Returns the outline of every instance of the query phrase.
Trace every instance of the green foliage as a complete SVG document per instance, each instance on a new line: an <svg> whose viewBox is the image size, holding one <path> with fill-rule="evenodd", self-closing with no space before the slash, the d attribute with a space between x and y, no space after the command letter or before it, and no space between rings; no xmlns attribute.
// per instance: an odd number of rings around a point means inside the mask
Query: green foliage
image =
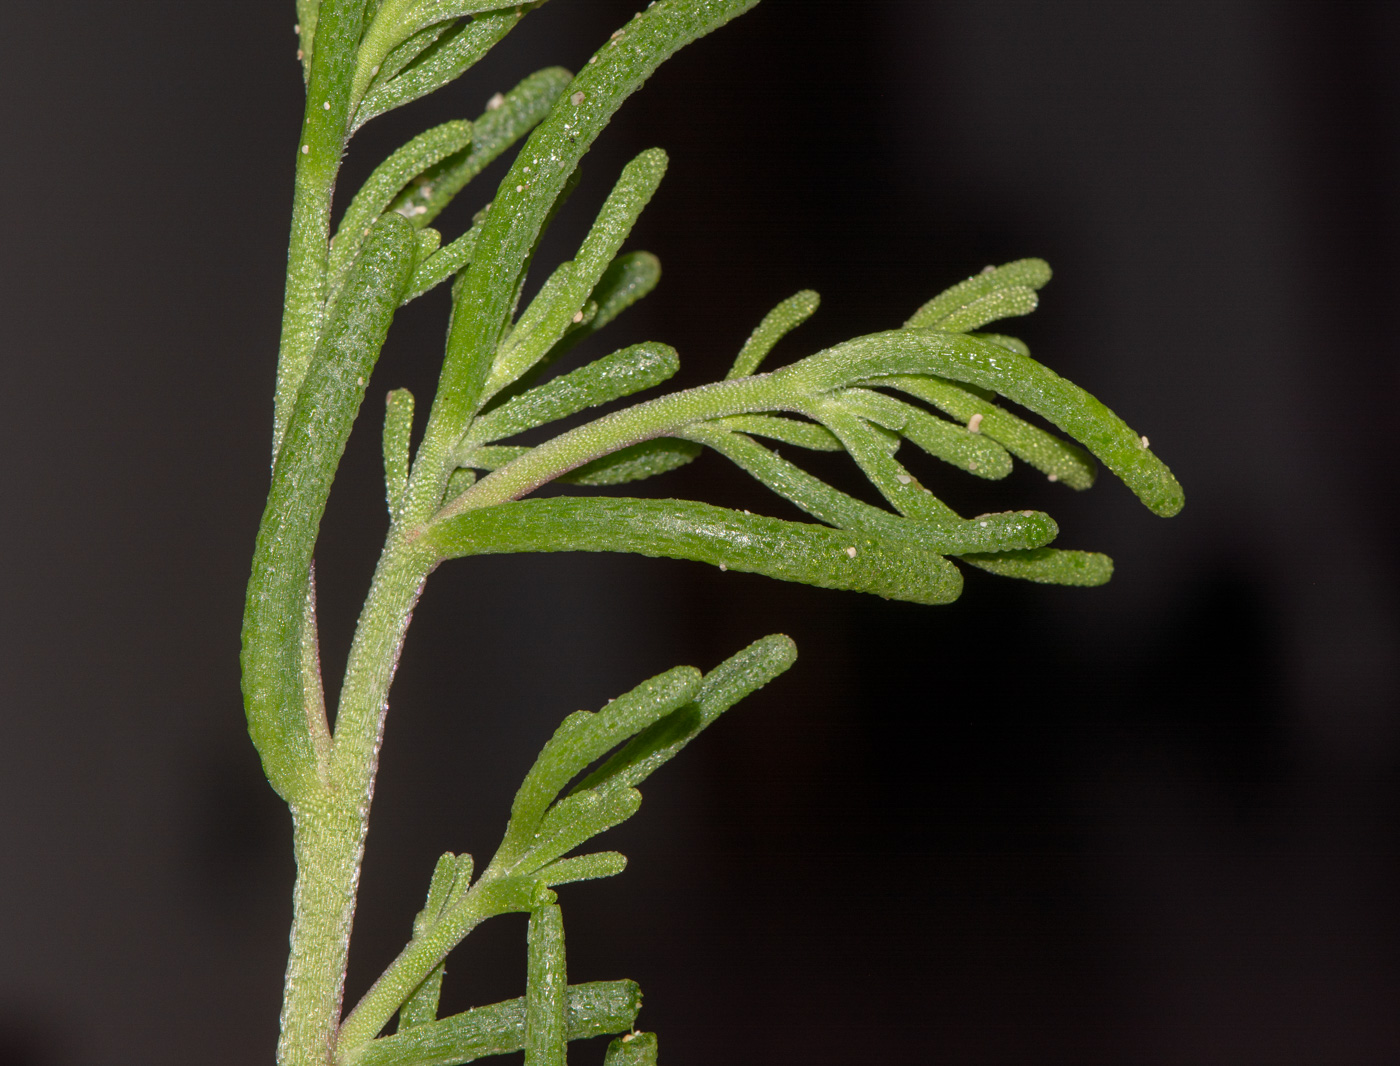
<svg viewBox="0 0 1400 1066"><path fill-rule="evenodd" d="M820 297L815 291L805 290L785 300L768 313L746 341L727 375L726 380L748 376L755 373L760 364L782 337L810 318L819 307Z"/></svg>
<svg viewBox="0 0 1400 1066"><path fill-rule="evenodd" d="M527 1006L524 997L475 1009L370 1042L339 1058L347 1066L451 1066L480 1058L520 1051L525 1047ZM624 1032L632 1026L640 1010L641 996L639 986L627 980L568 986L566 1025L567 1039L571 1041Z"/></svg>
<svg viewBox="0 0 1400 1066"><path fill-rule="evenodd" d="M733 704L785 671L795 661L796 647L784 636L770 636L755 642L705 675L683 666L646 681L597 712L579 711L567 717L548 741L517 792L506 832L494 857L473 883L471 857L444 855L435 867L424 908L416 918L410 943L340 1027L341 1045L356 1046L373 1039L397 1010L401 1032L432 1020L446 954L483 920L505 913L528 912L550 925L539 932L539 951L562 953L562 921L546 910L556 902L551 886L618 875L626 868L626 858L613 851L563 857L638 812L642 797L636 788ZM541 962L541 973L562 973L562 962ZM598 766L561 797L566 786L596 762Z"/></svg>
<svg viewBox="0 0 1400 1066"><path fill-rule="evenodd" d="M657 0L608 38L576 75L548 67L494 98L475 120L456 119L414 137L375 168L331 232L333 189L353 132L369 120L456 79L543 1L502 8L492 0L298 0L308 105L301 135L274 419L272 483L256 546L243 627L243 682L249 729L270 782L291 806L299 879L278 1062L288 1066L428 1066L523 1050L528 1066L562 1066L570 1039L626 1032L606 1052L613 1066L656 1063L656 1037L632 1031L640 994L628 981L568 987L558 886L621 874L628 860L614 851L578 851L640 809L639 785L731 706L790 667L797 651L785 636L765 636L707 673L678 666L603 706L566 717L523 779L497 854L479 873L467 854L440 858L408 944L346 1017L339 1016L349 930L390 686L413 609L431 571L450 558L508 552L609 551L663 557L924 604L948 604L962 592L962 565L1043 584L1102 585L1113 569L1105 555L1050 547L1060 531L1050 516L1030 509L961 517L900 460L901 446L981 479L1004 479L1017 458L1073 490L1090 487L1099 460L1161 516L1181 509L1182 489L1145 440L1096 399L1035 361L1022 341L981 328L1032 311L1051 271L1036 258L990 268L928 300L904 324L759 372L781 340L818 310L819 296L806 290L782 302L755 328L722 381L604 410L673 377L680 357L664 343L633 344L559 374L557 361L657 286L661 265L652 253L622 249L666 172L666 153L650 148L626 165L574 256L554 266L521 309L543 233L577 186L579 161L622 103L673 52L752 7L758 0ZM352 644L332 735L322 690L312 556L331 485L397 308L451 278L452 312L438 388L414 450L415 398L401 388L387 394L382 450L390 529ZM505 913L530 914L525 997L438 1019L446 956L481 922ZM685 500L607 495L526 498L546 484L609 486L661 476L707 450L731 462L816 521L792 521ZM468 230L447 239L431 224L486 166L527 137L493 196L482 198ZM847 456L886 504L878 507L839 490L762 442ZM511 439L586 412L587 419L532 446ZM1065 440L1003 408L1016 403L1072 438Z"/></svg>
<svg viewBox="0 0 1400 1066"><path fill-rule="evenodd" d="M334 301L339 292L344 276L370 231L370 227L411 181L435 164L455 154L472 141L472 126L466 121L454 120L418 135L387 158L369 177L351 202L331 243L328 267L327 300ZM413 222L419 217L407 212L401 212Z"/></svg>
<svg viewBox="0 0 1400 1066"><path fill-rule="evenodd" d="M243 652L244 690L250 730L272 785L289 801L310 786L310 776L318 770L315 750L322 723L312 720L307 710L321 695L303 692L301 658L302 619L316 534L336 470L372 372L415 263L415 242L411 226L399 216L386 215L377 220L350 270L345 293L332 309L304 380L273 471L272 484L257 541L245 613Z"/></svg>

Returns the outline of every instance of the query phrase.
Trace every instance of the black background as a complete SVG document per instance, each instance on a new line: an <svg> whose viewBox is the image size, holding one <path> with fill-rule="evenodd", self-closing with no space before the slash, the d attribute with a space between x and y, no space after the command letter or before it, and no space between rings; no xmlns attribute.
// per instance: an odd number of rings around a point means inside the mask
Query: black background
<svg viewBox="0 0 1400 1066"><path fill-rule="evenodd" d="M1063 544L1113 553L1118 574L1105 590L1042 589L972 573L957 605L926 609L638 557L563 556L468 560L441 569L420 608L395 688L349 979L353 999L401 945L439 850L490 855L514 786L557 719L681 661L707 667L766 631L790 632L802 650L795 670L741 706L648 785L642 815L611 835L633 864L621 879L563 888L573 979L637 978L666 1063L1384 1063L1400 1056L1400 837L1395 476L1400 5L1358 2L1031 0L771 0L667 64L600 140L545 262L568 255L623 161L654 143L672 152L670 176L631 241L663 257L663 286L610 330L612 345L653 337L681 349L681 385L716 379L766 308L803 286L821 291L825 306L774 358L896 324L932 293L991 262L1042 254L1058 270L1038 313L1014 326L1041 359L1101 397L1147 435L1187 487L1181 516L1156 520L1110 477L1082 497L1021 472L991 487L920 465L949 500L969 511L1044 505L1061 520ZM300 81L289 5L8 1L0 43L0 299L4 314L3 707L0 765L0 1064L271 1062L290 908L289 826L243 733L236 660L243 584L263 492ZM440 292L400 316L332 499L319 556L328 675L335 678L385 522L377 458L379 396L406 383L427 406L447 305ZM451 90L368 126L352 145L344 185L426 124L465 115L539 65L578 65L634 7L611 0L554 0ZM523 921L487 925L451 958L445 1006L456 1009L521 993ZM711 455L649 491L789 513ZM442 225L453 237L488 194L499 168Z"/></svg>

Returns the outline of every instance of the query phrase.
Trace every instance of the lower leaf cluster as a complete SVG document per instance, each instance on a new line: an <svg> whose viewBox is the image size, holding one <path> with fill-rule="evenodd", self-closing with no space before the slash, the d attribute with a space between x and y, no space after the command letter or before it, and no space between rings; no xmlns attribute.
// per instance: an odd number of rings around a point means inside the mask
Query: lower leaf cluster
<svg viewBox="0 0 1400 1066"><path fill-rule="evenodd" d="M562 1065L567 1042L607 1034L626 1033L610 1047L607 1060L613 1066L656 1063L655 1035L630 1032L640 1007L640 989L630 981L567 985L562 912L551 886L616 875L626 867L626 857L609 850L568 857L570 852L636 813L642 798L636 788L731 706L787 669L797 656L790 638L774 635L758 640L706 674L680 666L640 684L596 713L581 710L567 717L543 748L516 794L506 832L493 860L474 882L471 856L446 853L437 862L423 909L414 920L413 940L346 1021L337 1057L344 1066L444 1066L524 1049L528 1066ZM510 912L530 912L526 997L437 1018L445 955L483 919ZM396 1011L400 1022L396 1034L356 1042L354 1033L381 1025Z"/></svg>

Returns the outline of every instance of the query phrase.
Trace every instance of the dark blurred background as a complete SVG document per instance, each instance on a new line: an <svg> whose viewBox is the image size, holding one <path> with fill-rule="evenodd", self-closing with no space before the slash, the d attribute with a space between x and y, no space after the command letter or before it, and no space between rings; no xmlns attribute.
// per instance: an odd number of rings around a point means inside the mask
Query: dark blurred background
<svg viewBox="0 0 1400 1066"><path fill-rule="evenodd" d="M794 671L742 705L647 786L643 814L611 836L633 863L621 879L563 888L573 979L637 978L667 1063L1393 1063L1400 1055L1400 775L1394 311L1400 260L1400 5L1384 1L768 0L666 65L601 140L545 261L566 257L625 159L656 143L672 152L671 175L631 241L663 257L663 286L610 330L612 344L665 339L683 353L682 385L716 379L767 308L803 286L820 290L825 306L776 359L898 323L930 294L990 263L1040 254L1058 271L1037 314L1013 325L1042 360L1106 400L1151 440L1188 489L1181 516L1156 520L1110 477L1082 497L1021 471L991 487L911 459L965 513L1022 505L1050 508L1068 545L1110 551L1118 574L1100 591L1032 587L971 572L960 603L927 609L633 556L472 559L442 568L422 603L394 693L349 981L353 999L402 944L438 851L490 855L515 785L557 720L681 661L707 667L766 631L792 633L803 653ZM0 738L0 1066L271 1062L290 909L289 825L245 738L236 671L242 590L264 488L291 172L301 105L291 6L8 2L0 44L0 270L4 331L3 728ZM337 676L385 523L377 457L379 397L406 383L427 407L448 305L441 291L401 315L345 461L319 555L328 676ZM424 125L465 115L539 65L576 65L633 11L634 0L553 0L453 89L368 126L351 148L346 185ZM446 1008L521 994L524 921L498 919L450 959ZM713 455L647 490L791 514ZM442 222L453 237L489 193L499 167ZM602 1061L598 1043L574 1048L576 1062Z"/></svg>

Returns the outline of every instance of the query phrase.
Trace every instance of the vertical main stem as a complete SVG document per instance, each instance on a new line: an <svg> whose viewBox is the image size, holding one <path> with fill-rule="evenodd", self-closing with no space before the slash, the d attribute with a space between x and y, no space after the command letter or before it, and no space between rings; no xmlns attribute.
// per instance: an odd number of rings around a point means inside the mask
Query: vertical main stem
<svg viewBox="0 0 1400 1066"><path fill-rule="evenodd" d="M360 818L356 807L329 793L293 808L297 875L294 896L294 915L277 1054L277 1066L327 1066L334 1061L335 1040L341 1012L350 936L367 824L367 809Z"/></svg>
<svg viewBox="0 0 1400 1066"><path fill-rule="evenodd" d="M293 923L277 1057L279 1066L328 1066L334 1061L349 947L385 703L409 617L426 574L435 560L405 548L399 532L392 529L357 630L337 718L337 732L331 755L341 772L291 800L297 868ZM274 461L319 338L325 316L324 291L334 187L349 128L350 90L365 19L366 0L320 0L302 131L297 150L296 180L274 413Z"/></svg>
<svg viewBox="0 0 1400 1066"><path fill-rule="evenodd" d="M279 1066L326 1066L334 1062L352 923L388 694L406 631L424 580L437 557L406 542L399 530L391 530L356 630L337 716L330 783L317 793L293 804L294 844L298 872L294 896L294 914L277 1059Z"/></svg>

